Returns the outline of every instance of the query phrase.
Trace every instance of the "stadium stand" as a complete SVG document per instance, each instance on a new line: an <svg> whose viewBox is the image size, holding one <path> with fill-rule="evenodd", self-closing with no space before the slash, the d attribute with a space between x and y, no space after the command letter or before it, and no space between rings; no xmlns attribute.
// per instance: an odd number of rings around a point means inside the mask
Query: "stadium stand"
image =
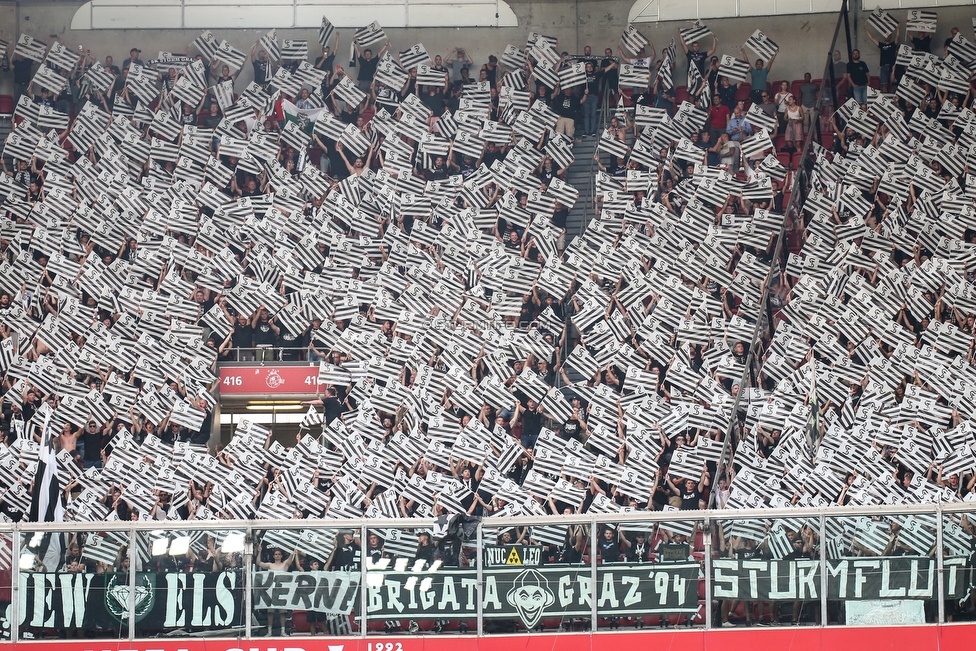
<svg viewBox="0 0 976 651"><path fill-rule="evenodd" d="M136 47L122 66L23 34L11 48L17 96L0 99L15 124L4 142L0 236L0 369L4 373L0 455L0 513L9 521L56 519L74 523L195 521L215 529L194 531L182 549L167 537L140 536L134 545L138 571L242 576L227 593L242 599L244 555L228 545L227 521L316 522L260 531L254 553L257 582L284 572L394 572L474 568L485 546L539 556L538 565L579 566L589 581L590 563L668 566L688 594L658 611L600 611L599 627L704 625L821 623L820 597L727 594L713 607L699 570L712 563L838 561L855 557L968 557L976 534L966 514L907 510L884 517L789 518L782 510L839 506L910 507L971 501L976 484L974 355L976 209L967 169L975 151L971 82L976 46L957 33L941 58L900 46L891 95L852 62L847 76L765 82L779 46L758 30L736 56L718 53L708 26L696 22L658 52L632 25L623 33L621 56L560 53L553 39L537 34L477 67L463 50L432 57L420 44L397 51L377 24L355 32L356 69L335 65L340 34L324 20L314 64L307 43L265 34L246 52L205 32L188 48L200 53L143 62ZM298 439L286 446L269 429L245 420L224 445L212 437L218 364L231 361L316 363L324 392L309 402ZM53 556L31 544L20 569L111 575L131 568L126 534L73 532ZM283 608L258 601L266 631L348 634L364 625L346 609ZM380 602L366 627L378 631L466 631L473 614L404 614ZM513 611L492 621L497 631L588 628L590 611L534 616L509 597ZM336 519L419 519L423 526L347 531ZM953 584L953 616L972 616L972 594ZM695 510L754 510L755 516L695 521ZM537 525L492 527L491 519L561 516ZM567 170L587 166L593 183L585 189L566 183ZM940 622L940 614L930 579L923 618ZM522 588L545 592L541 574L521 576ZM241 89L236 76L250 62L256 80ZM657 511L663 517L627 523L628 514ZM591 528L577 523L582 514L604 517ZM483 541L463 533L470 518ZM245 626L240 611L223 626Z"/></svg>

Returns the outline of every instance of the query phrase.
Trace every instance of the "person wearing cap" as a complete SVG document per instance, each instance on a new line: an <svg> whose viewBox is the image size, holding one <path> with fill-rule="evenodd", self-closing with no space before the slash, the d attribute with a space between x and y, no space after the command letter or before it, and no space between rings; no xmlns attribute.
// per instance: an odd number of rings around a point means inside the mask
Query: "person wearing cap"
<svg viewBox="0 0 976 651"><path fill-rule="evenodd" d="M31 91L32 86L28 86L28 93L32 98L34 103L40 106L48 106L53 108L54 104L54 100L47 88L41 88L39 92L33 93Z"/></svg>
<svg viewBox="0 0 976 651"><path fill-rule="evenodd" d="M621 537L621 541L625 549L625 554L626 562L633 564L649 563L651 550L647 540L647 535L645 531L640 531L633 534L633 539L626 534Z"/></svg>
<svg viewBox="0 0 976 651"><path fill-rule="evenodd" d="M339 532L336 545L326 564L326 571L348 571L352 572L359 571L361 559L361 541L353 529L344 529Z"/></svg>
<svg viewBox="0 0 976 651"><path fill-rule="evenodd" d="M138 58L141 53L140 49L134 47L130 48L129 57L123 64L123 69L127 69L133 64L137 64L141 66L145 65L143 61L139 58Z"/></svg>

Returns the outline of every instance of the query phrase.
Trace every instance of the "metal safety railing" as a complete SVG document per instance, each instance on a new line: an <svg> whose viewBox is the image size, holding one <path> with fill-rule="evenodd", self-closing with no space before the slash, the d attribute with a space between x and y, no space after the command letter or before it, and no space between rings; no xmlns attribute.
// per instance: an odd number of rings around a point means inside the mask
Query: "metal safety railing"
<svg viewBox="0 0 976 651"><path fill-rule="evenodd" d="M946 624L947 605L972 586L967 564L960 562L958 536L950 550L944 532L976 522L976 506L970 503L746 510L608 513L542 517L501 517L480 519L464 544L471 562L431 563L413 571L413 585L406 587L414 560L371 562L371 533L393 541L393 532L431 532L444 529L431 519L390 519L20 523L0 525L0 540L11 552L10 640L42 637L47 627L38 625L37 606L47 602L39 590L55 581L39 582L26 566L42 535L86 532L90 536L126 535L128 558L143 558L151 546L154 559L158 553L150 538L172 540L198 532L228 541L231 532L244 542L236 551L243 562L223 572L236 572L244 586L230 581L239 610L221 626L174 624L164 635L253 636L257 630L271 631L251 614L268 611L267 580L276 578L255 564L261 554L255 544L263 535L298 530L342 538L340 531L356 532L365 560L345 576L354 605L341 620L351 625L339 634L364 636L379 632L378 623L411 619L419 617L417 603L426 603L425 617L477 635L547 626L555 632L574 628L593 631L618 627L621 619L641 626L650 612L663 623L674 620L705 631L720 625L714 607L722 604L722 621L727 621L726 601L748 599L771 603L770 611L803 597L808 607L817 603L816 625L845 624L838 611L866 597L854 592L868 585L873 570L882 599L897 599L928 608L929 616L917 623ZM796 567L796 559L756 555L749 561L738 561L727 551L740 526L758 524L766 533L781 525L810 528L817 549L804 558L808 595L780 594L775 572ZM929 532L933 547L907 559L851 551L853 547L828 552L831 531L906 518L936 524ZM585 538L578 561L514 567L487 562L484 552L505 530L525 528L522 551L542 546L533 538L551 526L572 527ZM596 552L609 526L624 532L678 530L684 526L692 533L686 559L651 559L643 563L602 563L606 551ZM172 570L149 588L144 566L111 580L128 579L128 607L118 618L118 629L91 633L129 640L162 634L159 630L140 624L135 604L144 602L149 590L195 590L205 579L191 579ZM532 579L554 596L572 591L574 600L549 609L545 619L519 618L518 605L496 591ZM632 596L646 591L661 602L656 606L640 596L628 607L623 600L607 597L606 590L633 588ZM463 584L473 591L466 608L439 608L431 595L456 601ZM853 590L839 595L827 584L846 580ZM748 585L771 581L771 585L750 597ZM388 604L404 605L410 600L415 606L402 615ZM730 593L739 567L742 588ZM314 582L324 575L305 574L301 580ZM285 594L291 581L280 581L275 584ZM966 528L970 548L976 529ZM911 572L892 573L911 562ZM261 571L262 586L255 586L255 572ZM901 585L911 585L914 592L907 596ZM64 579L60 589L65 592L71 579ZM545 581L559 582L559 590Z"/></svg>

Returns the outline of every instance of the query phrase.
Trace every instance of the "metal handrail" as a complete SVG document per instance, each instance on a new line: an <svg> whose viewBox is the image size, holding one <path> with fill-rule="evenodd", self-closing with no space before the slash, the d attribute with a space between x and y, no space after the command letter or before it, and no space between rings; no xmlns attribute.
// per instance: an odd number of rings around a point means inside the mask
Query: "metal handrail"
<svg viewBox="0 0 976 651"><path fill-rule="evenodd" d="M790 198L783 210L783 219L780 225L758 307L756 323L752 333L745 365L739 380L739 388L746 388L750 370L755 362L760 332L765 317L769 322L766 326L772 331L773 324L768 310L771 284L775 267L781 255L786 235L786 225L792 212L796 209L800 195L800 183L803 175L800 170L810 151L816 129L810 129L805 138L800 157L800 166L794 172L790 189ZM734 397L729 424L726 430L719 462L716 466L715 480L723 474L731 451L730 442L734 426L738 417L738 412L745 390L740 390ZM841 25L847 20L847 0L843 0L828 54L828 60L822 79L827 79L834 47L840 32ZM825 86L822 82L817 99L817 107L820 107L825 93ZM709 498L709 505L714 506L717 493L713 489Z"/></svg>
<svg viewBox="0 0 976 651"><path fill-rule="evenodd" d="M659 522L729 520L751 519L755 520L804 519L825 516L830 518L899 515L976 513L976 505L961 502L900 505L840 506L756 509L738 509L683 511L678 513L666 511L638 511L623 513L595 513L549 516L488 517L481 520L481 526L491 528L502 527L616 523L623 522ZM81 531L184 531L225 529L229 530L250 529L321 529L384 528L418 529L431 528L435 523L434 519L410 518L385 519L378 518L320 519L185 521L158 521L34 522L0 523L0 533L48 531L66 532Z"/></svg>

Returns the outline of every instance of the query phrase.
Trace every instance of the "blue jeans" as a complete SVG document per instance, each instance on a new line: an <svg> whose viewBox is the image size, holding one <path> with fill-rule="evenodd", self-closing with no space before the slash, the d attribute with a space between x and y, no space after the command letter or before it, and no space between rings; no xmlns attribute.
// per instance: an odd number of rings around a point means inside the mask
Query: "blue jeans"
<svg viewBox="0 0 976 651"><path fill-rule="evenodd" d="M881 87L884 88L888 87L891 81L891 77L893 68L891 65L881 65L879 69L880 83Z"/></svg>
<svg viewBox="0 0 976 651"><path fill-rule="evenodd" d="M854 97L858 104L867 104L867 85L863 86L856 86L852 85L852 92Z"/></svg>
<svg viewBox="0 0 976 651"><path fill-rule="evenodd" d="M596 135L596 128L599 99L596 95L588 95L583 103L584 133L590 135Z"/></svg>

